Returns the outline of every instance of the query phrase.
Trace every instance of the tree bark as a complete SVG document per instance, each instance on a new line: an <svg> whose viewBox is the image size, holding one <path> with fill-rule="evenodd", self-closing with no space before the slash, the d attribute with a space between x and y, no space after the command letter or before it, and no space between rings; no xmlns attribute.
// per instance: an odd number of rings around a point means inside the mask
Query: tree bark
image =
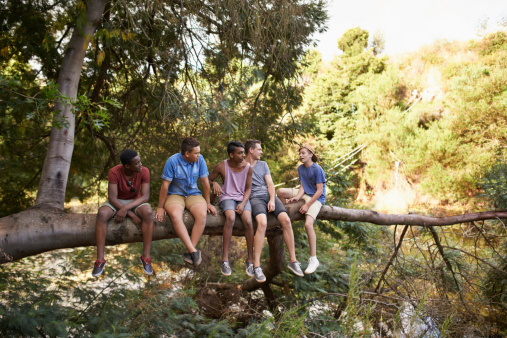
<svg viewBox="0 0 507 338"><path fill-rule="evenodd" d="M75 117L72 110L72 104L76 99L85 53L89 43L100 21L104 11L106 0L87 0L86 5L86 20L81 27L75 27L64 57L58 80L59 92L63 97L68 98L70 102L55 101L54 119L58 125L52 128L48 148L43 167L38 189L35 205L45 206L54 208L63 209L66 188L70 166L74 145Z"/></svg>
<svg viewBox="0 0 507 338"><path fill-rule="evenodd" d="M8 216L0 219L0 264L45 252L57 249L85 246L95 246L95 214L68 214L57 208L48 208L37 206L20 213ZM407 215L383 214L368 210L348 209L330 206L323 206L317 219L328 220L341 220L353 222L358 221L387 226L391 225L442 226L487 219L507 218L507 211L494 211L445 217L431 217L411 214ZM142 235L135 225L127 218L124 222L116 224L113 220L109 222L106 245L115 245L123 243L142 242ZM170 220L167 216L163 222L154 221L154 229L153 240L158 240L177 237L172 227ZM221 212L216 216L209 214L204 235L221 236L225 219ZM267 238L280 234L281 228L277 220L269 214L266 234ZM286 205L287 211L292 221L302 220L304 216L298 212L304 201ZM233 236L244 236L244 227L241 220L237 219L233 229ZM193 224L193 217L186 212L184 218L187 229L191 231Z"/></svg>
<svg viewBox="0 0 507 338"><path fill-rule="evenodd" d="M259 288L262 288L268 298L268 302L275 301L267 295L270 294L269 285L272 279L276 277L285 267L284 266L285 259L283 234L281 230L275 234L268 237L269 253L269 257L262 269L266 277L266 281L263 283L258 283L253 276L242 285L242 290L247 291L253 291ZM270 308L273 307L273 304L269 304Z"/></svg>

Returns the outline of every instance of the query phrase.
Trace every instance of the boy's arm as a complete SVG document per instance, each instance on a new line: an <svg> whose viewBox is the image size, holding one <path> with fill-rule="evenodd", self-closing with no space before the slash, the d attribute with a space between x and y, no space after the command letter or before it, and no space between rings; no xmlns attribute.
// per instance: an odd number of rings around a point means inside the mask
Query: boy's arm
<svg viewBox="0 0 507 338"><path fill-rule="evenodd" d="M322 195L323 191L323 183L317 183L316 185L317 189L315 193L310 200L303 205L300 209L300 213L305 214L308 210L318 198Z"/></svg>
<svg viewBox="0 0 507 338"><path fill-rule="evenodd" d="M225 175L225 169L224 162L221 162L214 167L212 172L208 177L209 182L213 185L213 193L218 196L220 196L222 192L221 186L216 182L213 181L220 175L222 182ZM208 184L209 187L209 183Z"/></svg>
<svg viewBox="0 0 507 338"><path fill-rule="evenodd" d="M210 185L209 181L208 176L206 176L201 178L201 182L203 187L203 197L205 198L207 205L207 211L211 213L215 216L217 215L216 208L211 204L210 199Z"/></svg>
<svg viewBox="0 0 507 338"><path fill-rule="evenodd" d="M167 196L168 189L171 183L172 182L167 180L163 179L162 178L162 183L159 195L159 200L156 213L156 217L159 222L163 221L164 217L166 214L166 212L164 208L164 204Z"/></svg>
<svg viewBox="0 0 507 338"><path fill-rule="evenodd" d="M237 212L241 214L243 211L244 206L245 206L249 199L251 194L252 184L252 180L253 168L250 166L247 176L247 179L245 183L245 191L242 202L237 206L236 211Z"/></svg>
<svg viewBox="0 0 507 338"><path fill-rule="evenodd" d="M274 211L275 209L275 188L271 175L268 174L264 176L264 178L267 186L269 197L268 208L268 212Z"/></svg>
<svg viewBox="0 0 507 338"><path fill-rule="evenodd" d="M141 196L133 201L126 205L125 206L127 209L127 215L139 229L140 226L142 221L131 209L135 208L140 205L149 201L150 189L150 182L146 182L141 184Z"/></svg>
<svg viewBox="0 0 507 338"><path fill-rule="evenodd" d="M118 185L113 183L108 183L108 198L109 202L118 210L114 217L115 221L118 223L122 222L127 215L133 219L134 224L138 217L132 212L129 210L136 207L143 203L146 203L149 199L149 182L142 184L142 195L138 198L131 202L125 205L119 201L118 196Z"/></svg>

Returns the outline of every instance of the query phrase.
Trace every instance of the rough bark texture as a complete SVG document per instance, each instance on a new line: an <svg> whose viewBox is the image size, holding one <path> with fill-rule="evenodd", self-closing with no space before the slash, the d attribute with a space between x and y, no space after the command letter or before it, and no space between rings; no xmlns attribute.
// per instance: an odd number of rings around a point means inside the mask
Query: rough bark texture
<svg viewBox="0 0 507 338"><path fill-rule="evenodd" d="M75 117L72 111L72 102L62 102L57 100L55 104L54 119L61 124L60 129L54 126L51 131L50 140L41 175L35 204L56 208L63 209L66 188L74 144ZM106 0L86 0L87 20L82 27L75 27L64 57L58 80L59 92L65 97L73 101L76 97L86 50L104 11Z"/></svg>
<svg viewBox="0 0 507 338"><path fill-rule="evenodd" d="M34 207L23 212L0 219L0 264L48 251L64 248L70 248L84 246L95 246L95 214L67 214L56 208L51 208ZM507 211L494 211L446 217L431 217L411 214L407 215L389 215L367 210L350 209L328 206L323 206L317 219L334 220L358 221L381 225L396 225L441 226L487 219L507 218ZM109 222L106 245L114 245L123 243L142 242L142 236L137 227L127 218L124 222L117 224L112 221ZM170 221L168 217L164 222L154 221L154 229L153 240L176 238ZM208 215L207 223L204 234L209 235L221 236L225 219L221 212L218 216ZM304 201L285 206L292 221L301 220L304 216L298 212ZM280 233L281 229L277 220L271 214L268 218L268 228L266 234L268 238ZM233 229L233 236L244 236L244 226L238 218ZM187 227L191 231L193 224L193 217L187 212L183 218Z"/></svg>
<svg viewBox="0 0 507 338"><path fill-rule="evenodd" d="M282 232L281 231L268 237L269 253L269 257L262 268L263 271L266 277L266 281L263 283L258 283L253 277L248 280L241 286L244 291L253 291L259 288L262 288L269 302L274 302L274 299L270 299L269 295L272 294L269 285L272 279L276 277L285 267L284 241ZM274 306L274 304L269 304L270 308Z"/></svg>

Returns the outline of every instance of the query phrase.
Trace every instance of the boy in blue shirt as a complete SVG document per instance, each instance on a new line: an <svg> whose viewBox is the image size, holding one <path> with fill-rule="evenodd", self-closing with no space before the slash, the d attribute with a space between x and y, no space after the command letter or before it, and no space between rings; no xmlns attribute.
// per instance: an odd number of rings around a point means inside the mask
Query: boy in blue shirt
<svg viewBox="0 0 507 338"><path fill-rule="evenodd" d="M305 229L307 233L310 249L310 256L305 274L311 274L316 270L319 264L316 254L316 237L313 225L321 208L325 201L326 193L325 174L322 168L316 163L318 159L313 148L307 144L303 144L299 150L299 156L302 163L298 168L299 178L301 184L299 189L287 188L282 188L278 190L277 195L284 203L290 203L298 201L302 198L307 202L298 210L302 214L306 214L305 223Z"/></svg>
<svg viewBox="0 0 507 338"><path fill-rule="evenodd" d="M168 159L163 170L161 190L160 190L158 207L156 213L156 218L159 222L163 221L166 214L170 216L175 231L185 246L187 250L183 255L184 260L195 267L201 263L201 252L196 247L204 230L206 224L207 212L211 213L216 216L216 209L210 202L210 186L208 178L209 174L204 158L201 156L199 142L194 138L188 137L183 140L180 153L175 154ZM190 237L183 220L183 214L185 209L189 210L195 220L191 235ZM197 182L200 178L203 189L203 193L198 189Z"/></svg>

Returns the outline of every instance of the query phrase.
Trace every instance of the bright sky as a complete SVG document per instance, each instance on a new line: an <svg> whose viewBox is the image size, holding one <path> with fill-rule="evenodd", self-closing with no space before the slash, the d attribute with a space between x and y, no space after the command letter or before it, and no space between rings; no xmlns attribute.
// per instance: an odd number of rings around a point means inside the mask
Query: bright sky
<svg viewBox="0 0 507 338"><path fill-rule="evenodd" d="M371 37L375 32L379 31L383 33L386 43L384 53L391 55L416 50L420 47L439 39L456 40L466 41L477 38L481 22L487 20L487 29L494 30L499 27L499 21L507 22L507 0L359 0L330 0L329 11L328 32L315 36L320 41L317 47L325 61L331 60L334 55L338 54L337 41L346 30L358 26L369 31Z"/></svg>

